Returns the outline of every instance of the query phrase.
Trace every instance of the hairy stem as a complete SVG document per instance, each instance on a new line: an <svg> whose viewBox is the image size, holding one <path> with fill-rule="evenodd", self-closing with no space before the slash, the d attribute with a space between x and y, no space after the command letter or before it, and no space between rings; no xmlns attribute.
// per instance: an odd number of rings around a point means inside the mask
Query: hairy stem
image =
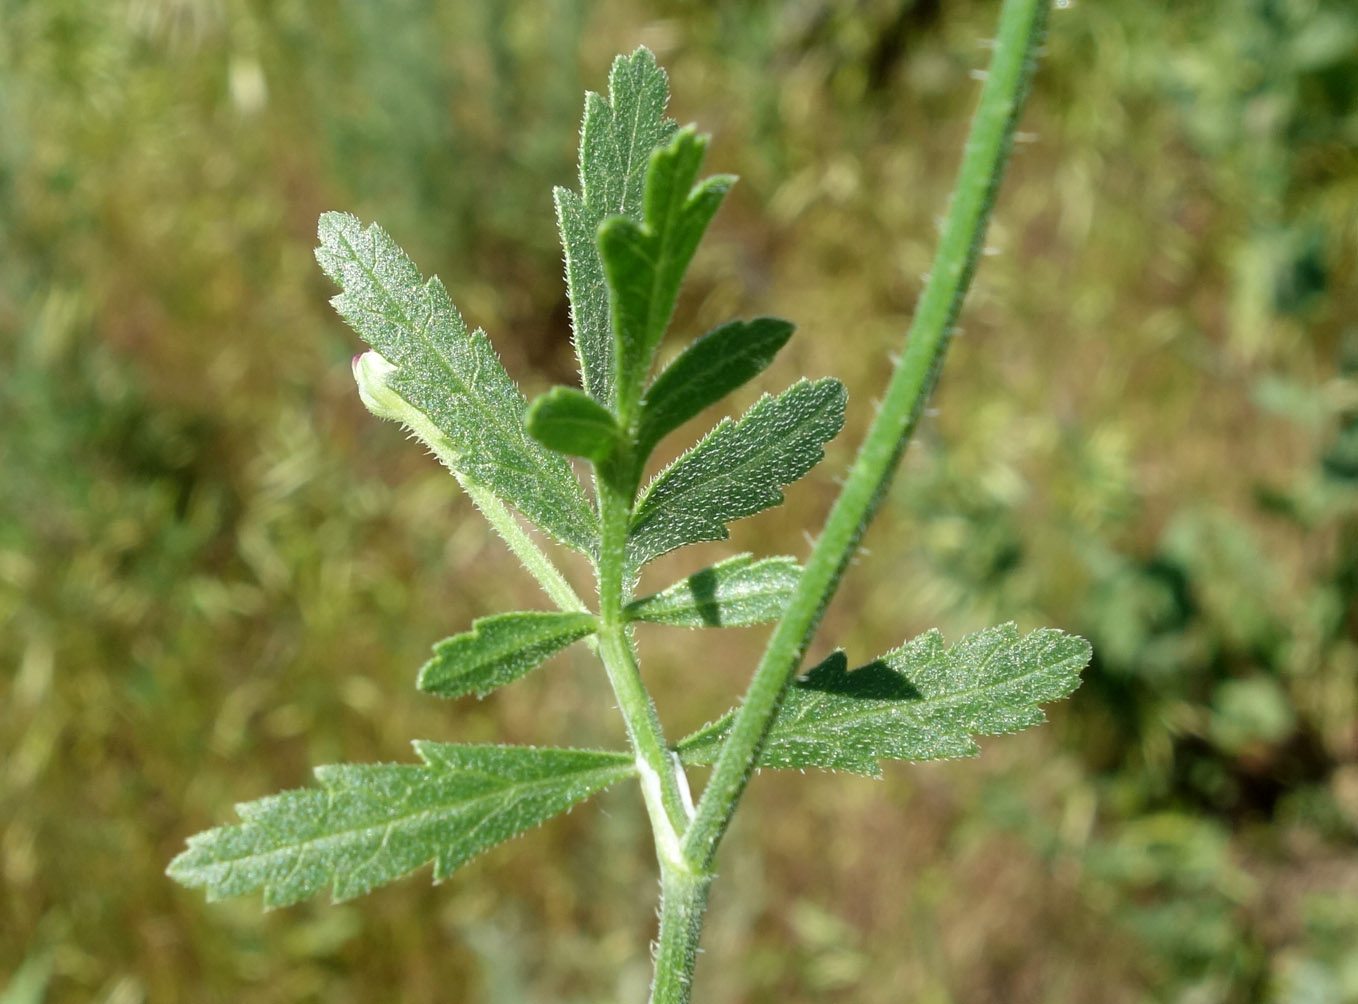
<svg viewBox="0 0 1358 1004"><path fill-rule="evenodd" d="M895 367L884 398L802 574L787 610L773 633L685 835L683 856L708 877L717 848L756 764L764 740L819 621L865 531L876 512L937 379L954 326L983 245L986 230L1045 27L1051 0L1004 0L991 64L972 124L933 267L908 332L905 352ZM666 925L662 922L661 963L685 966L683 972L657 974L652 1004L685 1004L690 998L691 973L706 897L690 895L688 905L675 904L675 911L689 910L690 915L671 918L668 930L690 942L683 950L665 944Z"/></svg>
<svg viewBox="0 0 1358 1004"><path fill-rule="evenodd" d="M1050 0L1007 0L1003 7L991 65L972 126L932 270L907 334L906 348L890 379L886 394L808 561L784 615L774 631L701 800L685 844L694 859L709 864L753 768L770 725L823 612L833 596L843 572L877 510L935 384L959 312L978 259L1039 44L1043 36Z"/></svg>
<svg viewBox="0 0 1358 1004"><path fill-rule="evenodd" d="M655 836L657 855L663 869L690 870L683 856L681 839L689 824L692 808L685 796L687 784L677 759L666 747L655 706L641 679L623 609L629 598L625 575L625 549L634 493L619 486L636 483L634 478L611 479L603 474L596 478L602 527L598 567L599 611L598 648L626 725L641 779L643 793Z"/></svg>
<svg viewBox="0 0 1358 1004"><path fill-rule="evenodd" d="M557 567L537 545L528 533L496 495L472 479L458 474L459 482L493 528L499 533L511 550L554 602L564 611L586 611L587 608Z"/></svg>
<svg viewBox="0 0 1358 1004"><path fill-rule="evenodd" d="M460 470L457 447L429 418L386 385L381 376L395 368L374 351L356 358L354 371L363 403L378 417L399 422L411 431L450 471L490 524L557 605L565 611L587 611L586 607L558 568L536 543L497 495ZM370 360L376 360L372 366L363 365Z"/></svg>
<svg viewBox="0 0 1358 1004"><path fill-rule="evenodd" d="M669 870L662 867L662 885L660 927L651 995L651 1002L688 1002L691 996L691 983L701 930L706 910L710 886L715 876L710 873L696 874L692 872Z"/></svg>

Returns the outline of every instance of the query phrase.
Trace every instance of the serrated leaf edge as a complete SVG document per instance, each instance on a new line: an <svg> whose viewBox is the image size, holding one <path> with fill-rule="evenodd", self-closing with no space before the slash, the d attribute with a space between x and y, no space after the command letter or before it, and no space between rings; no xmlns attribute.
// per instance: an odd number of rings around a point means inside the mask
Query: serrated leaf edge
<svg viewBox="0 0 1358 1004"><path fill-rule="evenodd" d="M435 643L433 647L434 655L421 666L417 676L416 686L420 691L444 697L455 698L474 693L481 697L525 675L544 663L547 659L598 630L598 624L594 615L586 611L511 611L475 619L469 629ZM546 635L517 650L549 647L542 653L533 652L531 664L519 670L510 678L486 688L476 686L460 689L449 687L466 676L465 672L438 681L430 680L433 674L442 664L444 651L457 645L470 646L486 639L486 631L512 619L548 626L557 623L559 632ZM476 664L477 668L504 662L512 658L516 650L494 652L494 658L485 658Z"/></svg>
<svg viewBox="0 0 1358 1004"><path fill-rule="evenodd" d="M206 889L207 902L216 902L242 894L217 894L213 888L222 884L196 872L218 865L232 866L255 857L261 858L379 829L390 829L397 822L407 822L442 811L449 811L449 807L426 807L396 819L369 826L358 826L328 834L321 838L281 843L264 852L203 864L191 864L186 859L224 831L263 825L251 819L260 804L292 795L341 794L340 790L328 786L324 776L337 768L357 766L424 767L434 770L440 766L425 754L426 747L454 745L415 739L412 744L423 763L326 764L315 767L312 772L320 787L289 789L246 802L237 802L233 807L240 821L210 828L187 837L186 846L167 866L166 875L185 887ZM604 788L637 773L635 760L629 753L608 750L484 744L460 748L595 754L612 758L615 762L568 775L558 775L519 783L529 786L544 786L563 776L576 780L594 774L612 775L579 797L571 806L578 804ZM440 884L468 859L459 862L442 875L437 873L438 856L436 852L430 859L392 879L349 896L337 895L338 874L327 883L333 904L345 902L383 885L400 880L431 864L437 869L432 884ZM247 891L263 890L266 911L299 902L311 895L270 905L268 892L270 884L266 880ZM493 791L458 802L459 806L474 805L477 801L502 795L503 791ZM496 777L492 772L459 767L456 772ZM484 848L479 854L527 832L527 828Z"/></svg>
<svg viewBox="0 0 1358 1004"><path fill-rule="evenodd" d="M624 608L623 614L629 621L658 624L696 630L708 627L726 627L732 625L697 625L675 624L671 621L648 616L646 610L647 606L658 602L669 593L679 591L696 576L715 571L738 572L754 566L779 564L792 567L800 574L801 566L794 557L783 555L756 559L752 553L742 553L693 573L663 589L633 601ZM781 594L790 594L789 590L771 588L758 592L741 594L739 602L746 602L752 599L773 598ZM689 605L696 610L700 603L695 602ZM736 626L754 626L763 621ZM716 604L720 607L720 601L712 600Z"/></svg>
<svg viewBox="0 0 1358 1004"><path fill-rule="evenodd" d="M629 534L628 569L633 572L671 550L701 542L730 539L729 523L752 516L783 504L786 498L784 489L804 477L824 459L824 446L842 431L847 394L843 384L832 376L813 380L803 377L778 394L765 393L738 418L724 417L708 432L654 476L640 493L635 504ZM757 510L722 521L722 534L675 545L664 551L638 558L632 551L631 545L642 516L646 514L646 507L661 486L686 462L720 434L733 425L738 426L753 416L756 410L767 406L804 387L826 387L831 385L838 388L838 418L835 431L820 442L816 457L801 475L787 482L781 482L769 488L768 501ZM731 471L723 471L720 477L729 477Z"/></svg>
<svg viewBox="0 0 1358 1004"><path fill-rule="evenodd" d="M964 734L969 743L969 751L958 756L976 756L981 751L975 736L998 736L1012 734L1048 721L1041 705L1066 698L1080 686L1080 670L1087 666L1092 655L1092 647L1083 637L1054 628L1037 628L1025 635L1019 633L1015 621L966 635L948 647L940 629L932 628L849 673L886 660L917 644L929 642L945 653L988 631L1013 631L1010 635L997 634L997 643L985 657L978 675L1005 643L1022 644L1037 635L1057 641L1074 638L1084 644L1068 658L1052 664L1040 666L990 685L980 685L928 700L930 707L943 707L969 697L974 697L993 687L1012 684L1040 674L1055 674L1069 666L1075 667L1069 675L1059 674L1059 678L1070 683L1059 692L1022 706L1036 714L1035 720L1010 729ZM683 753L714 734L719 736L728 729L737 709L732 709L678 741L671 747L686 765L703 765L709 762L685 760ZM881 763L896 760L888 756L859 758L860 769L841 766L793 765L765 761L762 754L756 769L803 769L813 767L831 772L849 772L875 778L882 778ZM835 723L850 722L878 714L883 701L863 700L867 705L861 713L836 715ZM844 650L838 649L792 682L794 687L803 682L814 672L837 657L844 658ZM895 761L908 763L959 758L945 755ZM776 716L767 737L772 739L780 723ZM903 676L903 671L888 667ZM722 737L715 740L719 744L724 741Z"/></svg>
<svg viewBox="0 0 1358 1004"><path fill-rule="evenodd" d="M437 312L433 305L440 293L457 326L469 340L481 340L503 370L503 364L491 340L482 328L469 329L443 283L436 274L425 278L411 258L387 231L374 221L366 225L354 214L336 211L322 213L317 231L322 245L316 252L327 246L329 234L342 242L344 251L360 267L372 286L398 314L402 328L422 345L426 354L432 356L458 390L458 398L507 442L517 438L528 403L521 391L506 371L505 376L519 405L518 414L519 424L506 425L475 389L467 385L427 334L428 325ZM348 224L370 239L376 255L378 245L385 242L409 264L414 274L422 280L414 286L431 308L423 324L416 325L398 296L379 280L373 266L361 255L342 224ZM569 525L557 526L541 523L531 517L533 523L558 540L592 557L597 545L593 535L597 519L588 499L567 463L559 473L573 511L569 516ZM323 270L342 290L328 300L338 313L344 297L354 295L329 273L321 261ZM459 461L466 451L444 431L438 430ZM399 377L402 368L389 362L388 380ZM517 509L515 500L505 499ZM529 436L528 442L537 445Z"/></svg>

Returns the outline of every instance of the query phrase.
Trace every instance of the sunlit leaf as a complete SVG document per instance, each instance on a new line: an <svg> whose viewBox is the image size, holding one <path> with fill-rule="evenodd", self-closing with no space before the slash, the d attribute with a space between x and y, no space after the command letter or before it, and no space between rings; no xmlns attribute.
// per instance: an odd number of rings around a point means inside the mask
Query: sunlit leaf
<svg viewBox="0 0 1358 1004"><path fill-rule="evenodd" d="M629 619L693 628L747 626L770 622L781 616L801 572L800 566L791 557L777 557L756 561L747 553L701 570L659 593L634 601L624 610Z"/></svg>
<svg viewBox="0 0 1358 1004"><path fill-rule="evenodd" d="M167 874L185 886L204 887L211 901L263 889L265 907L278 907L305 899L330 886L336 902L356 897L432 862L437 882L477 854L539 824L636 770L628 754L594 751L495 746L469 746L420 741L413 744L424 764L330 765L315 769L320 788L290 791L236 806L242 823L218 827L190 838L188 848L170 864Z"/></svg>
<svg viewBox="0 0 1358 1004"><path fill-rule="evenodd" d="M639 456L646 456L662 437L751 379L767 367L794 331L792 323L776 318L762 317L749 321L731 321L695 341L665 368L646 391L642 401L637 434Z"/></svg>
<svg viewBox="0 0 1358 1004"><path fill-rule="evenodd" d="M973 737L1015 732L1046 720L1039 705L1068 696L1079 684L1079 673L1089 662L1091 650L1087 640L1052 629L1039 629L1021 637L1013 623L976 632L947 648L939 631L931 630L869 664L850 672L843 652L833 654L792 685L758 760L763 767L822 768L878 776L880 760L925 760L975 755L979 750ZM681 741L678 747L685 764L713 764L735 714L730 713Z"/></svg>
<svg viewBox="0 0 1358 1004"><path fill-rule="evenodd" d="M450 698L473 693L482 696L534 669L552 655L595 631L598 625L590 613L559 611L530 611L499 614L475 620L471 630L446 639L434 645L434 656L420 669L417 685L420 690Z"/></svg>
<svg viewBox="0 0 1358 1004"><path fill-rule="evenodd" d="M634 569L674 548L701 541L727 538L726 523L782 503L782 488L805 474L823 457L823 445L840 431L844 420L845 392L838 380L826 378L813 382L802 380L776 397L765 395L738 422L726 418L694 447L658 475L647 488L638 503L627 546L629 562Z"/></svg>
<svg viewBox="0 0 1358 1004"><path fill-rule="evenodd" d="M555 451L600 462L615 452L624 442L623 434L611 412L585 393L568 387L556 387L534 400L525 416L525 424L530 434L542 444Z"/></svg>
<svg viewBox="0 0 1358 1004"><path fill-rule="evenodd" d="M613 404L614 357L608 294L597 242L598 227L605 218L620 215L641 222L645 170L653 151L672 137L676 123L664 115L668 94L668 79L649 51L641 47L630 55L617 57L610 72L608 99L593 93L587 94L579 150L581 193L558 187L554 193L565 261L575 349L580 362L584 390L607 407Z"/></svg>
<svg viewBox="0 0 1358 1004"><path fill-rule="evenodd" d="M590 555L596 550L596 518L568 461L535 441L521 425L527 404L482 330L469 331L437 277L424 281L413 263L377 224L366 228L352 215L331 212L320 217L317 259L325 271L344 291L330 301L338 312L391 368L384 373L385 385L420 412L443 434L455 452L455 467L492 491L554 537Z"/></svg>
<svg viewBox="0 0 1358 1004"><path fill-rule="evenodd" d="M682 280L702 236L735 178L722 174L697 182L697 175L708 141L687 127L653 153L646 173L642 223L624 215L607 218L598 229L599 249L608 286L614 338L616 395L621 415L634 402L671 317Z"/></svg>

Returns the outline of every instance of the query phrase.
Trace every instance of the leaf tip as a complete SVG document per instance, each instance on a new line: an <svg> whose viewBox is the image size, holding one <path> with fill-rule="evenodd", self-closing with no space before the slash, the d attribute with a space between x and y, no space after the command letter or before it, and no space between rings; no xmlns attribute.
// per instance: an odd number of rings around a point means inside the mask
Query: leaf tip
<svg viewBox="0 0 1358 1004"><path fill-rule="evenodd" d="M360 219L351 213L340 211L326 211L319 216L317 226L317 238L320 243L315 250L316 256L324 268L327 264L322 256L327 252L333 253L344 245L352 245L362 233L364 228Z"/></svg>
<svg viewBox="0 0 1358 1004"><path fill-rule="evenodd" d="M196 884L194 880L194 870L189 858L192 853L191 847L178 853L166 866L165 875L180 885L190 887Z"/></svg>
<svg viewBox="0 0 1358 1004"><path fill-rule="evenodd" d="M615 105L623 76L629 72L641 77L659 77L663 82L668 93L668 74L660 65L653 51L644 45L638 45L630 54L620 54L615 57L610 69L609 80L610 97Z"/></svg>

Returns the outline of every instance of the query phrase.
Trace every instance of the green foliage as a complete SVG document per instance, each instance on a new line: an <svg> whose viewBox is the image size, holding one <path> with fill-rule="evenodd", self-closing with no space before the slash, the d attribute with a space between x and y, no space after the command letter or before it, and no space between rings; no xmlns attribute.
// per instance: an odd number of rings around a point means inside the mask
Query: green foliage
<svg viewBox="0 0 1358 1004"><path fill-rule="evenodd" d="M437 4L416 0L334 5L0 1L0 223L7 267L0 271L0 793L1 974L47 959L48 1001L279 998L525 1001L642 996L622 986L645 960L644 938L616 937L650 868L644 821L620 786L605 818L587 809L433 890L419 878L370 901L257 915L249 902L205 907L160 875L187 828L239 800L300 783L309 760L402 760L406 736L495 739L598 745L614 734L589 675L570 688L547 671L484 703L400 699L432 641L483 613L536 607L537 594L419 447L359 411L344 377L358 343L334 318L307 246L318 211L338 205L379 221L494 339L509 371L543 390L566 357L560 256L544 193L573 177L583 87L606 91L604 55L633 48L639 28L666 42L681 111L715 132L711 165L742 177L697 257L661 360L727 316L781 313L802 331L770 370L771 391L803 373L834 373L867 401L921 272L965 115L993 4L666 4L663 22L620 2ZM1313 924L1313 899L1330 897L1353 917L1353 774L1356 400L1339 355L1355 302L1355 72L1350 0L1255 0L1159 5L1113 0L1056 15L995 236L938 401L823 633L865 654L936 623L952 638L988 623L1057 624L1090 637L1098 656L1074 702L1031 739L985 744L986 757L865 787L830 775L780 778L758 794L766 816L806 823L778 830L776 851L723 870L723 901L794 926L764 924L712 944L698 983L733 998L844 997L866 1004L922 999L1039 1001L1044 987L1086 1000L1354 1000L1356 926ZM730 637L650 631L646 675L662 713L707 722L739 687L731 674L763 631ZM1092 860L1166 810L1215 827L1224 860L1248 874L1226 894L1178 880L1163 855L1140 859L1131 883ZM800 543L806 492L732 530L742 550L786 554ZM803 864L836 832L853 851L812 874ZM858 850L910 847L910 862L884 872ZM1272 711L1240 718L1236 680ZM71 826L72 804L97 809L100 826ZM995 829L1007 803L1025 841ZM871 408L851 408L846 439Z"/></svg>
<svg viewBox="0 0 1358 1004"><path fill-rule="evenodd" d="M609 300L597 238L598 227L607 217L622 216L640 224L646 170L653 151L667 141L676 129L674 121L663 116L668 99L667 77L648 50L639 49L630 56L618 56L609 75L609 99L590 92L586 97L579 155L580 194L559 187L554 191L559 227L566 260L566 273L576 351L585 390L601 403L615 404L615 369L614 340L608 313Z"/></svg>
<svg viewBox="0 0 1358 1004"><path fill-rule="evenodd" d="M771 319L725 325L675 361L671 375L658 380L641 420L620 422L604 402L614 398L618 415L628 415L670 318L684 272L729 183L725 175L694 185L706 141L689 128L675 135L662 117L665 77L644 49L614 65L610 105L589 97L581 153L583 204L558 191L585 392L554 387L529 407L481 331L469 332L438 278L426 280L385 231L338 212L322 215L316 259L343 290L332 304L375 350L355 359L354 373L362 401L377 416L401 422L432 448L486 510L486 489L577 550L640 556L635 565L683 544L726 536L725 522L779 503L782 486L806 473L843 422L844 390L836 380L801 381L776 398L763 397L740 422L726 421L657 477L609 538L562 453L591 459L612 488L635 494L640 465L658 437L759 373L791 334L791 325ZM508 780L538 785L528 794L509 789L505 803L488 802L467 784L471 760L445 776L454 747L422 746L428 767L332 767L320 772L324 792L292 793L242 808L247 823L198 837L171 872L223 896L264 886L267 905L293 901L332 881L341 899L376 886L432 857L440 878L465 858L523 827L519 799L536 815L566 808L616 775L571 755L544 752ZM441 641L418 675L418 689L445 697L484 696L608 623L603 578L624 571L600 562L601 611L517 612L480 618L469 631ZM776 618L799 571L790 558L753 562L743 555L614 614L614 630L629 618L674 623L754 624ZM602 299L613 303L613 382L600 384L589 377L600 343L581 322ZM572 259L588 259L570 232L592 211L608 288L570 280ZM486 513L535 574L562 581L552 562L517 530ZM417 831L389 852L383 826L395 833L417 812ZM437 832L453 842L446 854L430 841ZM641 212L639 222L617 212ZM470 826L466 840L453 830Z"/></svg>
<svg viewBox="0 0 1358 1004"><path fill-rule="evenodd" d="M336 310L395 369L386 376L391 389L431 422L454 447L454 470L488 487L558 539L587 554L595 549L594 521L589 505L566 460L539 445L523 428L522 419L527 404L482 331L469 332L437 276L425 282L412 262L387 234L374 224L366 229L351 214L327 213L320 218L316 256L323 269L344 291L331 300Z"/></svg>
<svg viewBox="0 0 1358 1004"><path fill-rule="evenodd" d="M750 626L777 620L785 609L801 570L794 558L778 557L755 561L752 555L741 554L699 571L663 591L632 602L624 611L629 619L689 628Z"/></svg>
<svg viewBox="0 0 1358 1004"><path fill-rule="evenodd" d="M708 142L691 128L684 128L669 144L654 151L646 171L642 223L625 216L609 217L598 229L598 243L609 294L613 329L617 408L620 414L630 415L656 350L668 326L682 280L700 240L735 178L722 174L697 183L697 176Z"/></svg>
<svg viewBox="0 0 1358 1004"><path fill-rule="evenodd" d="M827 378L815 381L802 380L776 397L765 395L739 420L724 419L687 453L668 466L647 486L636 506L627 543L627 559L634 570L675 548L702 541L727 539L726 523L778 505L783 501L782 487L801 477L823 457L823 445L838 433L843 424L846 393L838 380Z"/></svg>
<svg viewBox="0 0 1358 1004"><path fill-rule="evenodd" d="M524 418L525 427L532 436L548 448L561 453L586 458L596 463L604 461L614 454L626 441L612 414L583 392L567 387L556 387L534 400Z"/></svg>
<svg viewBox="0 0 1358 1004"><path fill-rule="evenodd" d="M779 712L760 756L760 766L782 768L823 768L880 777L879 760L925 760L976 755L980 751L972 736L1011 733L1045 721L1039 705L1065 697L1079 685L1079 674L1089 662L1091 651L1086 640L1051 629L1040 629L1021 637L1013 623L971 634L947 648L939 631L931 631L851 672L842 651L832 655L795 682ZM681 741L677 748L687 764L712 764L732 723L733 712Z"/></svg>
<svg viewBox="0 0 1358 1004"><path fill-rule="evenodd" d="M723 324L685 350L646 388L697 246L734 180L729 174L698 180L708 138L664 119L667 79L647 51L614 62L608 100L588 95L580 148L581 193L555 192L582 389L554 387L529 406L482 331L469 331L440 280L425 278L386 232L341 212L322 215L316 259L342 290L331 303L372 348L352 364L360 398L373 414L402 423L449 467L492 525L562 610L497 614L438 644L417 678L419 690L445 697L485 696L591 634L617 698L632 747L627 753L416 743L423 764L320 767L319 789L289 792L238 807L243 822L199 834L169 868L172 877L218 898L262 889L266 907L293 903L329 885L338 901L362 894L431 861L438 881L474 855L559 813L624 776L638 775L654 834L665 892L653 1001L687 1002L711 860L692 846L714 815L734 811L741 787L724 794L721 765L695 811L683 766L746 758L754 766L757 741L729 715L670 750L636 665L629 622L647 621L676 626L749 626L781 618L778 639L819 619L810 609L833 595L819 543L804 571L792 558L728 558L653 596L630 603L636 573L648 562L679 547L728 537L727 523L781 504L784 487L808 473L845 422L845 387L835 378L801 379L776 397L765 393L739 420L727 418L641 489L645 461L660 439L764 370L791 336L792 324L769 317ZM936 630L850 674L840 654L798 680L777 716L774 695L792 673L792 659L766 655L749 692L767 694L762 765L838 769L876 776L880 759L923 760L976 753L973 735L1011 732L1043 721L1039 704L1071 693L1090 654L1084 641L1047 629L1020 638L1012 625L968 636L949 650ZM1046 7L1023 0L1006 4L1005 76L983 108L984 142L968 148L969 193L950 228L976 248L989 203L974 212L976 183L998 175L1026 71ZM552 559L503 506L507 505L594 562L598 611L587 610ZM912 397L880 412L874 430L916 413L931 387L922 374ZM882 493L870 490L834 510L849 525L866 526ZM869 450L868 477L886 479L912 429L902 424L896 451ZM591 506L567 456L583 457L594 467L596 502ZM944 298L960 301L970 269L948 267ZM857 543L828 522L823 541L842 541L844 568ZM921 337L927 353L946 347L946 322Z"/></svg>
<svg viewBox="0 0 1358 1004"><path fill-rule="evenodd" d="M642 400L636 436L638 453L647 456L662 437L762 372L793 333L794 325L777 318L762 317L751 321L732 321L697 339L669 364L647 389Z"/></svg>
<svg viewBox="0 0 1358 1004"><path fill-rule="evenodd" d="M210 900L263 889L265 907L279 907L305 899L330 885L336 902L359 896L433 861L435 881L441 881L476 854L528 830L635 771L628 755L594 751L498 746L467 746L421 741L413 744L424 765L381 764L321 766L315 772L321 789L292 791L236 806L243 822L200 833L170 865L169 874L182 884L206 888Z"/></svg>
<svg viewBox="0 0 1358 1004"><path fill-rule="evenodd" d="M554 654L595 631L597 626L592 613L564 612L517 612L496 615L475 620L471 630L444 640L434 646L434 656L420 669L417 685L421 691L451 698L474 693L479 697L526 674Z"/></svg>

